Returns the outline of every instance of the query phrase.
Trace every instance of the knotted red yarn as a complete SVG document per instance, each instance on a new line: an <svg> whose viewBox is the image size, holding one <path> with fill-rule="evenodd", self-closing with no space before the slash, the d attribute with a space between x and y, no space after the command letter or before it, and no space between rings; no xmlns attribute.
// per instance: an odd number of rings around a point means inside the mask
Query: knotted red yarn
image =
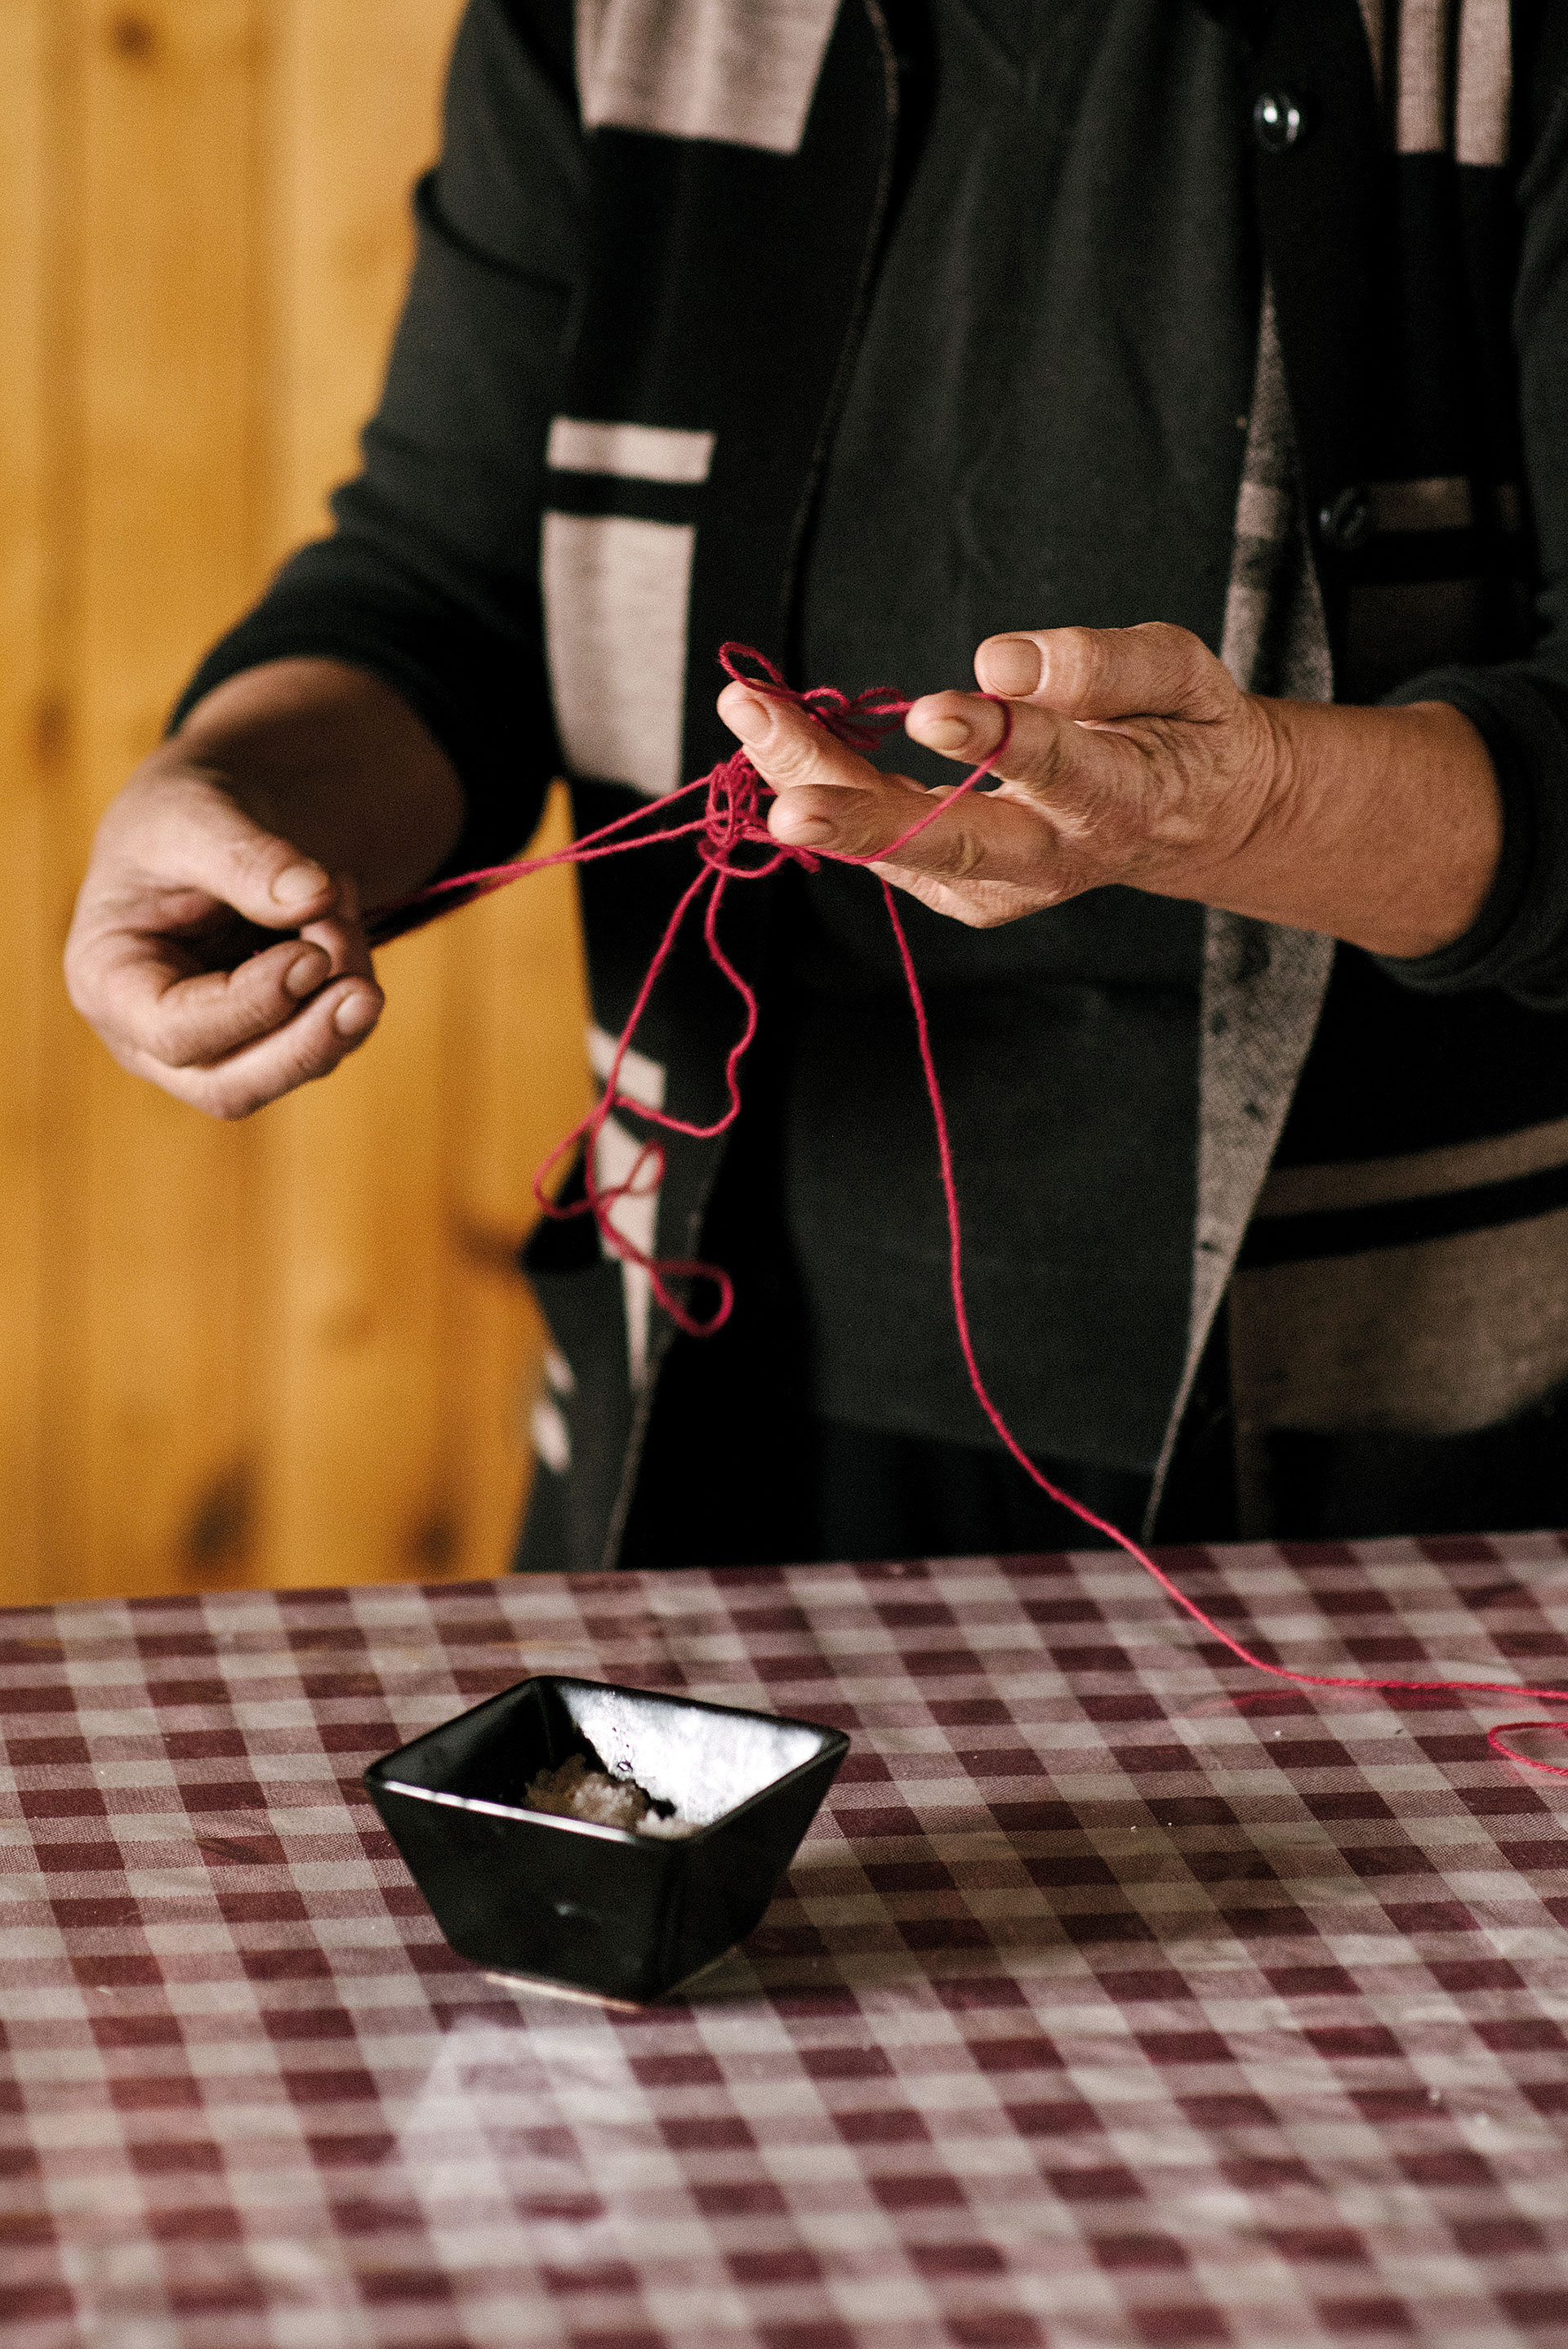
<svg viewBox="0 0 1568 2349"><path fill-rule="evenodd" d="M700 868L675 905L619 1040L597 1104L549 1154L534 1176L534 1195L543 1214L558 1220L591 1214L607 1254L643 1268L661 1306L682 1330L695 1338L714 1334L733 1310L733 1286L724 1268L688 1259L657 1258L637 1247L612 1220L618 1201L655 1192L663 1180L665 1153L655 1139L645 1142L622 1184L601 1185L596 1170L598 1136L617 1108L626 1108L647 1124L696 1140L717 1139L734 1124L740 1112L739 1071L759 1024L756 991L727 957L717 932L719 911L731 884L765 878L790 861L814 873L824 857L844 864L886 864L995 770L1011 737L1011 709L1000 697L987 696L1004 714L999 744L954 790L942 793L901 835L870 858L779 843L764 822L764 795L772 793L741 747L705 777L613 822L550 855L510 862L438 882L377 918L372 935L377 945L401 933L452 895L464 904L532 873L691 837ZM934 1131L949 1244L949 1278L956 1332L973 1393L1002 1445L1041 1492L1130 1557L1188 1616L1246 1666L1302 1686L1367 1692L1488 1693L1568 1705L1568 1691L1477 1680L1418 1680L1315 1673L1270 1662L1253 1652L1185 1594L1136 1539L1048 1480L1016 1439L986 1389L976 1357L965 1299L960 1205L951 1143L922 990L892 887L877 876L908 991ZM726 1058L726 1109L707 1125L686 1121L620 1092L621 1072L652 996L686 922L699 905L709 958L738 996L743 1012L740 1032ZM731 641L717 655L729 678L801 710L858 753L871 752L913 706L909 700L880 687L850 696L827 686L799 692L756 650ZM1508 1733L1538 1729L1568 1735L1568 1721L1509 1721L1486 1733L1490 1746L1525 1767L1568 1777L1568 1766L1539 1761L1509 1744ZM562 1206L547 1195L544 1183L563 1158L582 1149L585 1196ZM671 1282L712 1284L718 1300L706 1318L695 1312ZM634 828L701 794L701 811L682 823Z"/></svg>

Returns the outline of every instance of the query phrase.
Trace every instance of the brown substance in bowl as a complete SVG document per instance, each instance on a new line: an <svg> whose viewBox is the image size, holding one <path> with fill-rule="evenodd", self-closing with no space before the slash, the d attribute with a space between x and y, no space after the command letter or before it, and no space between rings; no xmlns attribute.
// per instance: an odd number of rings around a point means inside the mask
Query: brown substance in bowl
<svg viewBox="0 0 1568 2349"><path fill-rule="evenodd" d="M652 1837L678 1840L696 1833L696 1826L674 1814L664 1814L655 1808L645 1790L631 1779L614 1776L593 1767L581 1754L572 1755L556 1769L541 1772L526 1787L525 1803L529 1808L552 1815L572 1817Z"/></svg>

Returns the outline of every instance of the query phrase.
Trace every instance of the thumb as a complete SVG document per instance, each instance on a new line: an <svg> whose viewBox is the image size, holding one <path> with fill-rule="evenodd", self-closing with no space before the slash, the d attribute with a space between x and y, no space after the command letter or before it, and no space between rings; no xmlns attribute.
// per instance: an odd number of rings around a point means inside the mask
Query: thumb
<svg viewBox="0 0 1568 2349"><path fill-rule="evenodd" d="M1135 717L1173 717L1201 722L1223 717L1238 698L1237 688L1201 638L1181 626L1158 622L1115 629L1076 627L1012 633L985 639L975 653L975 676L981 689L1081 722Z"/></svg>
<svg viewBox="0 0 1568 2349"><path fill-rule="evenodd" d="M130 801L110 810L101 846L111 863L120 864L122 885L150 888L159 895L190 891L231 908L261 927L294 929L332 911L337 886L325 867L250 815L219 781L186 768L162 776Z"/></svg>

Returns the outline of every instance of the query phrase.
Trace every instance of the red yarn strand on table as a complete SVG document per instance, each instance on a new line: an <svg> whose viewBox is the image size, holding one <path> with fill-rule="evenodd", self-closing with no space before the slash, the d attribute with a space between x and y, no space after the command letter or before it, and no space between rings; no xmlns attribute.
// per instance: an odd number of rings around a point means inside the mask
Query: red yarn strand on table
<svg viewBox="0 0 1568 2349"><path fill-rule="evenodd" d="M762 816L764 784L744 749L738 749L704 778L623 816L551 854L501 864L438 882L382 915L374 925L374 942L383 944L453 897L464 904L535 872L694 838L701 869L677 900L634 1003L594 1108L551 1152L533 1179L542 1212L556 1220L591 1214L607 1254L642 1268L665 1311L689 1336L712 1335L729 1318L733 1286L724 1268L694 1260L658 1258L636 1246L613 1220L620 1201L655 1194L663 1180L664 1153L656 1139L645 1141L623 1182L603 1185L597 1174L598 1138L618 1107L661 1130L697 1140L717 1139L732 1127L740 1112L739 1071L759 1025L757 992L726 956L717 935L717 916L731 882L766 878L789 861L815 872L822 861L883 865L995 769L1011 735L1011 711L1001 698L988 696L1003 712L1004 730L997 747L953 790L934 796L931 806L873 859L807 849L775 841ZM965 1308L960 1195L922 989L892 886L878 876L913 1017L919 1056L934 1123L949 1247L949 1278L956 1335L975 1401L1005 1449L1043 1494L1130 1556L1189 1618L1250 1669L1301 1686L1388 1693L1469 1692L1568 1705L1568 1691L1483 1680L1366 1677L1306 1671L1267 1661L1248 1649L1185 1593L1139 1542L1047 1478L1015 1437L984 1383ZM743 1023L726 1061L726 1108L707 1124L684 1120L621 1092L622 1072L650 1000L694 908L706 898L702 931L711 961L741 1000ZM913 704L890 690L873 688L851 697L830 687L797 692L765 657L748 647L727 642L717 657L727 675L757 692L802 709L838 740L862 754L874 749ZM1540 1730L1568 1736L1568 1722L1520 1720L1487 1731L1488 1745L1523 1767L1568 1777L1568 1766L1538 1760L1508 1744L1509 1733ZM562 1206L544 1189L552 1170L581 1147L584 1172L584 1198ZM639 832L634 827L701 793L702 812L683 823ZM700 1317L670 1284L707 1282L717 1292L714 1309Z"/></svg>

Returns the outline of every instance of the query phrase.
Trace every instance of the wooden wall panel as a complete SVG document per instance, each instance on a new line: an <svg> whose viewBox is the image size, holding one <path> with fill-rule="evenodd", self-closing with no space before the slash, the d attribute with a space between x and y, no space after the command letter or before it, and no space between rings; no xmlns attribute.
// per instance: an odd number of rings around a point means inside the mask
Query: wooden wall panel
<svg viewBox="0 0 1568 2349"><path fill-rule="evenodd" d="M47 420L59 391L57 222L51 162L59 115L61 48L49 0L0 0L0 86L9 93L5 140L0 141L0 281L6 288L5 331L0 335L0 833L5 904L0 927L0 993L6 1006L0 1117L0 1510L11 1567L8 1586L19 1597L41 1597L44 1475L44 1331L46 1309L46 1050L55 1008L49 971L57 908L51 896L50 839L63 735L55 638L60 574L53 495L56 467Z"/></svg>
<svg viewBox="0 0 1568 2349"><path fill-rule="evenodd" d="M251 590L257 561L259 154L262 0L77 0L71 138L63 159L76 194L72 370L74 605L68 651L74 750L71 862L79 867L105 799L160 734L172 689L211 636L214 614L236 608ZM69 1048L67 1102L77 1144L66 1169L71 1208L57 1278L70 1446L58 1464L62 1589L152 1589L201 1545L202 1526L237 1475L246 1440L245 1251L253 1137L196 1117L130 1079L77 1033Z"/></svg>
<svg viewBox="0 0 1568 2349"><path fill-rule="evenodd" d="M0 1504L7 1514L0 1601L261 1579L293 1582L500 1570L529 1466L521 1430L541 1337L510 1255L528 1221L531 1166L586 1099L572 885L555 874L390 950L384 1029L334 1080L239 1128L215 1126L122 1075L64 1008L57 953L97 813L156 733L188 668L292 543L320 526L325 490L353 463L355 429L373 399L407 264L407 183L433 150L439 74L459 0L0 0L0 63L9 97L0 205L9 320L0 348L0 612L9 658L0 687L0 939L13 1013L0 1121L0 1333L8 1369L0 1417Z"/></svg>
<svg viewBox="0 0 1568 2349"><path fill-rule="evenodd" d="M307 1583L446 1562L442 1419L444 1238L440 1133L444 937L436 933L411 940L387 972L390 1002L374 1040L332 1079L265 1117L264 1246L274 1268L267 1365L269 1424L260 1498L263 1570L269 1580ZM370 44L358 14L329 0L284 0L279 9L272 137L273 527L275 552L324 527L323 493L353 467L356 432L376 394L387 327L409 264L407 179L436 148L436 90L453 13L446 0L381 0Z"/></svg>
<svg viewBox="0 0 1568 2349"><path fill-rule="evenodd" d="M274 556L325 526L325 495L356 463L357 432L379 388L389 330L401 299L412 251L408 199L411 181L438 149L440 79L462 0L377 0L371 18L353 0L273 0L273 60L269 83L269 230L265 260L273 316L267 390L274 471L267 521Z"/></svg>

